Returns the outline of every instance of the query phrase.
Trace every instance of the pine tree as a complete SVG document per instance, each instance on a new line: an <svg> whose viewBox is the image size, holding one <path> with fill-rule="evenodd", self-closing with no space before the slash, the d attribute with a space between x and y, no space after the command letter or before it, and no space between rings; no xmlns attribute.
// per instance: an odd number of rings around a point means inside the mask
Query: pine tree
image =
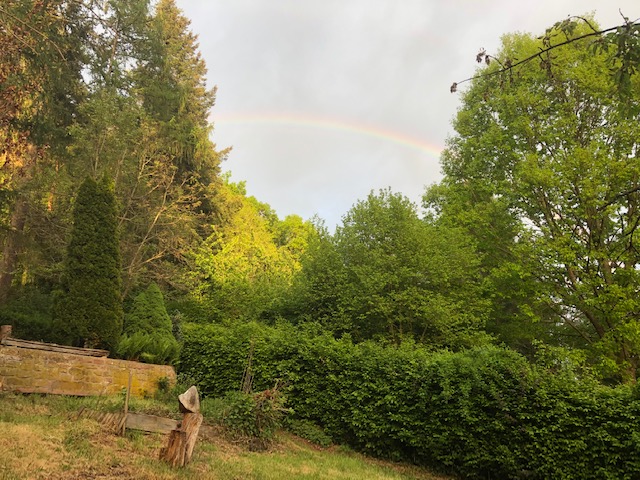
<svg viewBox="0 0 640 480"><path fill-rule="evenodd" d="M68 246L64 277L64 290L56 308L56 318L59 329L65 340L74 345L83 345L106 348L113 350L116 346L122 330L123 314L121 297L120 258L117 230L116 204L112 186L108 178L104 177L99 183L88 177L81 185L77 196L73 214L74 222L71 238Z"/></svg>
<svg viewBox="0 0 640 480"><path fill-rule="evenodd" d="M131 334L138 332L151 333L160 333L164 335L172 335L172 323L165 306L162 293L156 283L152 283L148 288L135 297L131 311L125 317L124 333Z"/></svg>
<svg viewBox="0 0 640 480"><path fill-rule="evenodd" d="M197 36L189 30L190 21L181 12L173 0L159 0L151 20L148 43L149 51L149 60L137 70L136 78L142 95L144 109L160 125L161 136L166 143L166 148L171 155L174 166L178 169L179 177L184 178L195 174L200 182L208 183L218 174L220 154L215 151L215 146L209 139L211 128L208 118L215 101L215 90L208 90L206 86L206 66L198 51Z"/></svg>

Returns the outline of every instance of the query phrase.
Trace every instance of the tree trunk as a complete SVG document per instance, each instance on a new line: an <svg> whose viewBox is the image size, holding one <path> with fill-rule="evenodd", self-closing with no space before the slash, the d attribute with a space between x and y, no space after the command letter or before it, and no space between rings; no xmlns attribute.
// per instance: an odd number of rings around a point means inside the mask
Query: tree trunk
<svg viewBox="0 0 640 480"><path fill-rule="evenodd" d="M10 228L6 235L2 255L0 259L0 304L4 303L8 300L9 291L11 286L20 248L20 243L19 239L22 234L26 220L27 212L27 200L19 196L15 204L14 210L11 216Z"/></svg>

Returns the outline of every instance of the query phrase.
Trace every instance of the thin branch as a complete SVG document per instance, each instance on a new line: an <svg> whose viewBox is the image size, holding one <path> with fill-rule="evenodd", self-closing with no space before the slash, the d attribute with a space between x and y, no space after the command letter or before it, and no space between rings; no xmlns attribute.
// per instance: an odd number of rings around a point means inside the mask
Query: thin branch
<svg viewBox="0 0 640 480"><path fill-rule="evenodd" d="M592 344L593 342L592 338L589 336L575 325L573 323L571 319L567 319L565 322L568 326L578 333L579 336L583 339L589 344Z"/></svg>
<svg viewBox="0 0 640 480"><path fill-rule="evenodd" d="M629 190L620 193L616 195L609 201L602 205L597 208L597 211L603 211L603 210L617 202L619 198L625 197L632 194L640 191L640 185Z"/></svg>
<svg viewBox="0 0 640 480"><path fill-rule="evenodd" d="M22 24L26 28L31 30L37 33L49 43L54 46L62 60L66 61L66 58L57 44L52 40L48 37L49 36L32 25L29 24L23 20L9 12L1 6L0 8L0 12L10 17L14 20ZM34 47L28 46L32 49Z"/></svg>
<svg viewBox="0 0 640 480"><path fill-rule="evenodd" d="M536 58L542 58L542 55L555 49L589 37L600 36L604 34L618 29L624 25L620 25L601 30L595 30L591 24L581 17L571 17L574 18L579 18L586 22L594 31L577 37L572 38L551 46L542 49L538 52L514 63L508 63L498 70L491 72L481 73L457 82L454 82L451 87L451 92L454 93L460 84L480 78L493 76L513 70L517 66L527 63ZM637 21L625 23L624 26L628 27L639 26L640 23ZM494 59L496 58L490 55L490 58Z"/></svg>

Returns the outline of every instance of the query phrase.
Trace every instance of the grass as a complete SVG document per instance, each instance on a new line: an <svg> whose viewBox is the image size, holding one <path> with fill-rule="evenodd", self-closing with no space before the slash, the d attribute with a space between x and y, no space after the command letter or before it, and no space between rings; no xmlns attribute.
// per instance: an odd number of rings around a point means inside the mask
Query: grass
<svg viewBox="0 0 640 480"><path fill-rule="evenodd" d="M183 469L173 469L158 460L160 449L165 445L166 436L127 430L126 436L118 436L108 432L97 422L84 418L77 419L77 413L82 407L112 411L123 404L118 397L106 399L85 399L54 396L2 394L0 398L0 448L4 460L0 463L0 480L55 479L200 479L249 480L304 479L439 480L445 479L415 467L374 460L339 447L320 448L288 433L280 433L276 444L267 452L251 452L238 443L225 439L225 435L199 440L191 463ZM163 410L151 403L139 402L135 405L138 410Z"/></svg>

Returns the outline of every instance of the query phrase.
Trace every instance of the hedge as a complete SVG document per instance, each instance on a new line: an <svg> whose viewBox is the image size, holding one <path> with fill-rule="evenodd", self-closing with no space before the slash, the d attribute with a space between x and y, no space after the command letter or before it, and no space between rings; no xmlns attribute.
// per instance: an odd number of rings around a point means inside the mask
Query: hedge
<svg viewBox="0 0 640 480"><path fill-rule="evenodd" d="M606 387L588 379L579 379L570 370L553 373L531 365L526 359L514 351L494 346L477 348L462 352L432 352L411 344L394 347L371 343L353 344L349 338L335 339L285 325L272 327L252 323L228 326L212 325L187 325L179 366L181 372L195 379L204 395L219 395L238 389L251 350L255 390L271 388L276 381L284 382L286 394L297 418L317 422L335 440L376 456L412 462L465 478L600 479L640 479L640 401L636 387Z"/></svg>

